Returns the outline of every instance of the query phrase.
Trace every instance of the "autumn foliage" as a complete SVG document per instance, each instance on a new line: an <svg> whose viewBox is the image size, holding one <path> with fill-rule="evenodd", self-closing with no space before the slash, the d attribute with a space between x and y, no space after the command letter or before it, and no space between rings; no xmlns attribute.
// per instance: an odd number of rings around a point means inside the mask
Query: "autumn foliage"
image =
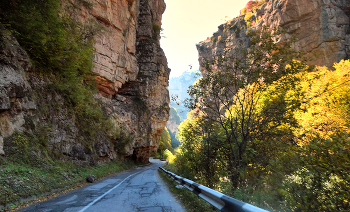
<svg viewBox="0 0 350 212"><path fill-rule="evenodd" d="M250 31L250 50L246 48L230 50L232 57L223 56L207 63L207 75L190 88L189 92L193 97L189 102L193 109L189 117L179 125L181 145L176 152L176 157L170 167L178 174L252 204L274 211L349 211L350 169L350 140L349 136L350 116L350 60L343 60L334 64L334 71L324 67L309 67L301 59L295 60L300 54L292 50L290 43L286 42L283 47L274 42L279 35L266 32L255 33ZM211 71L210 66L214 63L219 67L216 71Z"/></svg>

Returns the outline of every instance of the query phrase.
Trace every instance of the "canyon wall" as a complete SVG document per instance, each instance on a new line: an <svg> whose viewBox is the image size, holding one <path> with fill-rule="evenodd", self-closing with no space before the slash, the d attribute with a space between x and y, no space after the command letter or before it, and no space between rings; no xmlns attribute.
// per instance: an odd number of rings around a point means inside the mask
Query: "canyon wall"
<svg viewBox="0 0 350 212"><path fill-rule="evenodd" d="M101 132L96 135L92 149L87 149L81 140L83 139L72 117L64 107L64 99L58 94L46 94L45 90L49 82L36 74L32 71L29 57L10 33L1 28L0 69L0 154L6 154L3 149L7 139L16 131L22 132L29 131L33 128L43 127L48 131L49 147L73 159L89 162L124 157L131 157L138 161L148 161L148 157L158 148L161 134L169 117L169 94L167 89L170 70L167 66L167 60L159 44L162 14L165 10L164 0L62 0L62 5L68 15L82 24L94 26L93 37L95 52L93 58L93 70L97 84L98 91L94 96L110 119L115 129L123 132L130 141L124 145L118 136L111 140L111 136ZM123 154L117 154L118 144L124 148ZM48 108L48 112L44 113L44 106ZM56 107L60 110L51 109Z"/></svg>
<svg viewBox="0 0 350 212"><path fill-rule="evenodd" d="M310 64L322 66L332 67L334 63L344 59L350 59L350 1L346 0L265 0L266 3L260 7L252 17L252 29L258 29L265 25L272 27L284 27L287 31L287 36L281 39L287 39L294 35L298 38L293 48L299 50L303 50L311 58ZM246 32L247 24L242 15L218 27L218 31L210 38L198 44L197 47L199 54L199 59L200 65L207 60L211 60L225 49L234 47L241 40L247 39ZM206 69L202 65L199 70L204 74Z"/></svg>

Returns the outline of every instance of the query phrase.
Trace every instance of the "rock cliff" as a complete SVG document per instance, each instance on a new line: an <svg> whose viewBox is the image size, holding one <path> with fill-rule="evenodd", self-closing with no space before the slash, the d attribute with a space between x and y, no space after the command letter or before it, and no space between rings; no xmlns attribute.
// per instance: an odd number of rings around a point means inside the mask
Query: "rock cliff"
<svg viewBox="0 0 350 212"><path fill-rule="evenodd" d="M49 82L31 71L31 66L29 57L14 38L5 30L1 27L0 69L0 154L7 154L3 150L4 141L16 131L21 132L31 130L29 125L40 126L49 126L44 122L50 122L48 131L49 147L63 153L68 157L75 159L89 162L107 158L112 159L119 157L131 157L139 161L148 161L148 157L158 148L160 137L169 116L169 94L167 89L170 70L167 66L167 60L159 44L161 24L161 17L165 9L164 0L62 0L62 5L72 18L82 23L92 23L93 27L97 29L93 36L95 50L93 64L93 70L99 92L95 94L95 99L99 101L105 112L111 119L114 127L122 131L131 140L126 144L122 155L118 155L116 150L121 141L116 138L111 142L101 131L97 136L92 149L85 149L78 130L74 123L74 117L71 117L64 107L64 99L59 95L50 95L39 98L40 94L45 94L45 87ZM53 114L42 115L44 109L41 105L49 105L49 111L56 107L61 108Z"/></svg>
<svg viewBox="0 0 350 212"><path fill-rule="evenodd" d="M253 29L258 29L265 25L272 27L282 27L286 29L288 33L284 39L295 35L297 39L294 47L298 50L302 50L312 57L310 64L322 66L332 67L335 62L339 62L342 59L350 59L350 1L346 0L266 0L264 5L261 6L251 18L251 22ZM197 47L199 54L200 65L206 60L211 60L216 55L225 49L236 45L239 40L246 39L246 34L247 24L242 15L220 26L217 32L209 39L198 44ZM200 72L205 73L205 69L201 65Z"/></svg>
<svg viewBox="0 0 350 212"><path fill-rule="evenodd" d="M12 35L1 26L0 27L0 155L6 154L3 150L3 139L12 135L17 130L23 130L23 126L25 122L24 115L25 117L24 111L36 110L36 104L33 102L28 94L31 89L26 76L26 72L30 70L31 68L28 55L19 45Z"/></svg>

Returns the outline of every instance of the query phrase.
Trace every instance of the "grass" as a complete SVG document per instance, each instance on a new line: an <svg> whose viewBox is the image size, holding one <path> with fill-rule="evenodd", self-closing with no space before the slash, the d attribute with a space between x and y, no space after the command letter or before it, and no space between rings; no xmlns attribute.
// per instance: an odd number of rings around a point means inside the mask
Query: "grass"
<svg viewBox="0 0 350 212"><path fill-rule="evenodd" d="M199 212L197 211L206 212L214 212L219 211L207 202L185 188L181 189L175 188L178 184L172 179L168 176L162 171L158 170L160 176L167 185L174 196L176 196L181 202L188 212Z"/></svg>
<svg viewBox="0 0 350 212"><path fill-rule="evenodd" d="M97 91L96 83L94 79L93 68L93 54L95 50L93 46L93 35L100 33L100 27L93 21L89 21L82 23L76 21L70 17L70 13L74 12L74 8L63 5L60 0L18 0L14 1L0 1L0 21L5 27L17 40L21 46L28 54L30 58L32 67L31 71L37 75L42 76L48 84L45 92L36 94L38 95L42 94L44 98L51 94L57 94L64 98L64 108L69 109L70 115L74 117L75 123L84 139L83 145L91 150L94 138L98 132L104 131L108 118L104 113L99 102L92 97ZM80 3L87 5L89 1L80 0Z"/></svg>
<svg viewBox="0 0 350 212"><path fill-rule="evenodd" d="M22 144L20 145L14 145L6 148L7 153L12 153L0 158L0 210L10 210L26 205L29 200L38 199L47 199L47 196L55 196L57 192L63 193L85 184L87 175L94 175L98 179L102 178L121 171L133 168L138 165L131 161L112 161L101 164L91 165L68 161L54 160L53 157L54 154L48 150L39 150ZM23 140L17 138L17 141L27 142L23 135Z"/></svg>
<svg viewBox="0 0 350 212"><path fill-rule="evenodd" d="M46 80L48 85L34 92L33 97L38 105L41 117L50 117L56 115L61 115L60 110L67 110L65 116L73 116L74 123L79 129L79 139L75 141L82 143L87 150L92 150L98 133L102 134L114 126L108 122L108 118L102 109L100 103L93 98L93 94L97 92L96 84L94 80L92 71L94 50L92 37L101 31L94 22L80 23L69 17L70 9L65 7L60 0L11 0L9 1L0 1L0 22L17 40L30 57L32 66L31 72ZM124 170L135 167L135 163L115 161L105 163L101 165L91 165L85 164L81 161L72 161L73 159L49 146L47 131L52 123L48 121L42 124L34 122L29 114L26 118L27 133L16 133L9 138L4 145L6 156L0 157L0 210L7 210L21 205L24 200L40 197L80 185L85 182L86 175L92 174L99 178ZM57 95L65 99L59 102L48 101L47 97ZM121 134L120 142L130 142L128 135ZM88 1L80 0L83 5L87 7L91 6ZM93 151L93 157L98 157Z"/></svg>

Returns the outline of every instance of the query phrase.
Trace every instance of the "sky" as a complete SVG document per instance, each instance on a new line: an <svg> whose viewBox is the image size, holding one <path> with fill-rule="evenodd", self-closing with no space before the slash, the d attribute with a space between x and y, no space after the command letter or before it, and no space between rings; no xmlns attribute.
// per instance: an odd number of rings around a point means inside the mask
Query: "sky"
<svg viewBox="0 0 350 212"><path fill-rule="evenodd" d="M218 31L218 26L231 19L239 15L239 11L244 7L248 0L165 0L166 5L166 9L162 17L162 37L160 42L168 61L168 66L171 70L170 78L178 76L183 72L190 69L190 65L192 66L192 70L199 70L198 55L196 44L201 42L212 36L214 32Z"/></svg>

